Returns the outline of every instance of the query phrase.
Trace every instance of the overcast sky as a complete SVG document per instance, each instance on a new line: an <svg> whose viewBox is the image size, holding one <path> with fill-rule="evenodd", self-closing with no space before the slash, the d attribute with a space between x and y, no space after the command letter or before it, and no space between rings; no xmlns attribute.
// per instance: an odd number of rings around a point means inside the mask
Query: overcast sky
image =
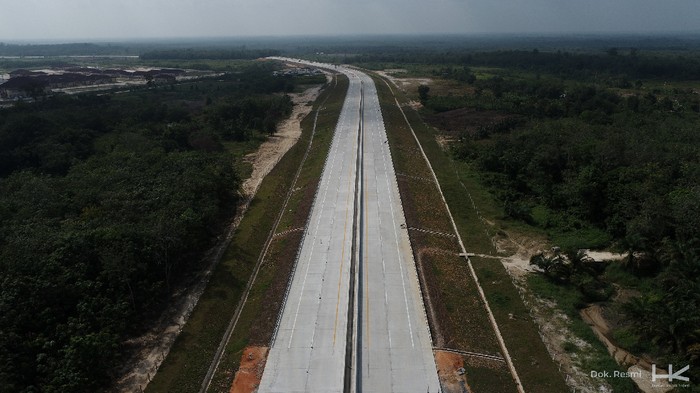
<svg viewBox="0 0 700 393"><path fill-rule="evenodd" d="M0 0L0 41L68 39L92 40L146 38L219 37L285 35L404 34L429 33L531 33L700 32L700 0Z"/></svg>

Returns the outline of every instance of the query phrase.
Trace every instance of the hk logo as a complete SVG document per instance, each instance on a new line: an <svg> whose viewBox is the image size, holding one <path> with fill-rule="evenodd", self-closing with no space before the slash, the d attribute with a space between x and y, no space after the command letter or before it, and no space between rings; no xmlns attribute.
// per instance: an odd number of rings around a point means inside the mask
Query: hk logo
<svg viewBox="0 0 700 393"><path fill-rule="evenodd" d="M688 382L690 378L681 375L689 369L689 365L688 365L674 373L673 370L673 365L668 365L668 374L657 374L656 370L656 366L654 363L652 366L652 382L656 382L658 378L659 379L667 379L669 383L674 381L672 380L678 380Z"/></svg>

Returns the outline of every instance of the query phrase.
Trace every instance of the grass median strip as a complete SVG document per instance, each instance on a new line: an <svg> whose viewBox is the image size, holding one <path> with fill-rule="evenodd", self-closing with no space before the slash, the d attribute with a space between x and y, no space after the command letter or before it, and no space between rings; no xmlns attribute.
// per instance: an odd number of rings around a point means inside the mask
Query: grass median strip
<svg viewBox="0 0 700 393"><path fill-rule="evenodd" d="M274 223L307 148L313 123L313 116L308 116L302 124L302 134L297 144L291 149L265 178L235 233L226 253L216 268L209 284L166 359L146 391L151 392L189 392L198 391L220 341L226 329ZM314 144L305 165L322 167L331 137L323 134L332 134L345 94L347 82L340 78L338 83L327 87L316 102L320 103L329 98L319 116L317 127L318 141L314 137ZM240 349L237 355L229 353L231 349L243 348L249 340L250 327L258 313L250 311L246 304L229 343L226 354L221 362L220 370L235 369L240 358ZM277 274L263 265L251 292L248 304L254 303L260 291L271 285L266 278ZM293 240L294 235L275 238L267 255L277 255L277 250L291 247L280 243ZM303 197L289 200L288 214L299 210L298 206L307 200ZM305 174L298 182L307 182L303 190L315 187L312 183L314 178ZM220 380L218 372L210 391L215 388ZM228 361L231 356L235 358L234 362Z"/></svg>

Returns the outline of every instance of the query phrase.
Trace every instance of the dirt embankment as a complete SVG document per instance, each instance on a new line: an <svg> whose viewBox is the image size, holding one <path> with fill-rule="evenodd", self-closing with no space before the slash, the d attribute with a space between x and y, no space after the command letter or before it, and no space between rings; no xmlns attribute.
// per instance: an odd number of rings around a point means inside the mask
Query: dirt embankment
<svg viewBox="0 0 700 393"><path fill-rule="evenodd" d="M456 393L471 392L466 377L464 366L464 360L462 355L456 353L445 351L438 350L434 351L435 359L441 386L446 393Z"/></svg>
<svg viewBox="0 0 700 393"><path fill-rule="evenodd" d="M301 134L301 121L311 112L314 102L320 93L322 86L317 86L308 89L302 93L294 94L290 94L294 107L292 113L289 118L280 123L277 127L277 132L261 145L257 151L246 156L243 160L252 163L253 169L251 176L243 182L242 189L245 197L250 197L255 194L263 179L272 169L282 157L297 141Z"/></svg>
<svg viewBox="0 0 700 393"><path fill-rule="evenodd" d="M611 339L612 330L607 320L604 315L604 310L600 305L594 304L580 311L581 317L591 328L599 339L606 347L608 351L618 364L627 368L630 375L640 390L645 393L665 393L674 389L670 386L666 386L660 383L654 384L651 383L651 374L652 364L650 359L638 357L622 348L618 347Z"/></svg>

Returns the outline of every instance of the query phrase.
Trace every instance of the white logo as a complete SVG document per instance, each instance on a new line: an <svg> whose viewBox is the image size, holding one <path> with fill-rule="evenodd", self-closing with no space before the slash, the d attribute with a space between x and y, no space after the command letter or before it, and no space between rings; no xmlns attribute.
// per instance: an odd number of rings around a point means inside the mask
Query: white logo
<svg viewBox="0 0 700 393"><path fill-rule="evenodd" d="M673 370L673 365L668 364L668 374L656 374L656 364L652 364L652 382L656 382L658 378L659 379L668 379L669 382L672 382L674 379L683 381L688 382L690 378L682 376L685 371L689 370L689 365L688 365L674 373Z"/></svg>

